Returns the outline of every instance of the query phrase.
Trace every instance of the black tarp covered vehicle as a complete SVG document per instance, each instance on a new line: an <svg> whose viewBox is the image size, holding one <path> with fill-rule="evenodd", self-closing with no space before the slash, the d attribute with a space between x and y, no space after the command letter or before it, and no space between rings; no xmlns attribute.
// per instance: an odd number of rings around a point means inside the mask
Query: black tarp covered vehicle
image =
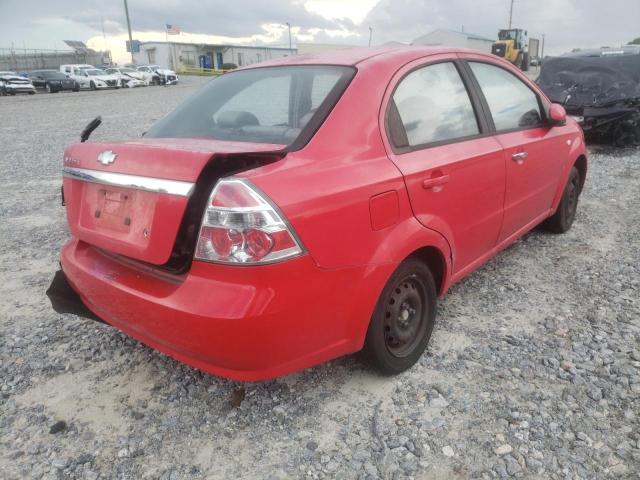
<svg viewBox="0 0 640 480"><path fill-rule="evenodd" d="M537 83L551 100L564 105L569 114L578 118L588 138L612 141L619 146L640 144L640 48L626 47L618 50L606 49L587 52L581 52L545 59Z"/></svg>

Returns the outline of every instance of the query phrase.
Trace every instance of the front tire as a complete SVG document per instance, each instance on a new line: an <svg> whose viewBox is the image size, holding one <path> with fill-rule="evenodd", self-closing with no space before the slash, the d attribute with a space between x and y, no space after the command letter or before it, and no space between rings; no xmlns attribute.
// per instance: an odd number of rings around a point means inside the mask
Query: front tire
<svg viewBox="0 0 640 480"><path fill-rule="evenodd" d="M555 213L542 224L543 228L553 233L565 233L570 229L575 219L581 187L581 180L579 172L575 166L572 168L559 205Z"/></svg>
<svg viewBox="0 0 640 480"><path fill-rule="evenodd" d="M97 89L95 84L92 80L90 83L90 89L95 91Z"/></svg>
<svg viewBox="0 0 640 480"><path fill-rule="evenodd" d="M437 306L436 288L432 273L424 263L415 258L409 258L402 263L391 276L381 294L368 329L362 354L365 361L374 368L384 374L393 375L406 370L416 363L424 351L431 337L434 325Z"/></svg>

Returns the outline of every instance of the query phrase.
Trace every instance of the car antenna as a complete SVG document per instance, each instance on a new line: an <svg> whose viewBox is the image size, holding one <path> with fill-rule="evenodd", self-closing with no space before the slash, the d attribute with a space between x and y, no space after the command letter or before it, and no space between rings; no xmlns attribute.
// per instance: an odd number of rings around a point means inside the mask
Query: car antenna
<svg viewBox="0 0 640 480"><path fill-rule="evenodd" d="M97 116L92 120L88 123L81 133L80 142L83 143L87 141L91 134L102 122L101 116Z"/></svg>

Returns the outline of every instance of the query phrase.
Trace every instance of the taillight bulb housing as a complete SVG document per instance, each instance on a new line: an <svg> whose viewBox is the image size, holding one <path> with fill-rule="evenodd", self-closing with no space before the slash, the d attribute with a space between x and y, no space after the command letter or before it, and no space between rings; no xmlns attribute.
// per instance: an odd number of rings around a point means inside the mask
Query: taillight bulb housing
<svg viewBox="0 0 640 480"><path fill-rule="evenodd" d="M277 208L247 180L231 177L219 180L209 197L200 229L195 255L196 260L232 264L264 264L282 260L303 254L303 248L292 229Z"/></svg>

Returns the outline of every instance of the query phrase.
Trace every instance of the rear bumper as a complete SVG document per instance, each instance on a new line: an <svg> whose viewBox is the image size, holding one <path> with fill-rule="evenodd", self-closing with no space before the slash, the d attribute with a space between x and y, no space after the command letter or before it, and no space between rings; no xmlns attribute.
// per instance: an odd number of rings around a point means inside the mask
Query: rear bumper
<svg viewBox="0 0 640 480"><path fill-rule="evenodd" d="M308 255L285 262L259 267L217 265L195 262L187 276L179 279L168 279L126 264L79 241L73 239L64 247L61 257L61 265L70 285L85 305L99 318L148 345L192 366L224 377L246 381L268 379L310 366L360 349L379 292L377 288L362 288L363 281L384 282L385 272L357 267L329 271L318 268Z"/></svg>

